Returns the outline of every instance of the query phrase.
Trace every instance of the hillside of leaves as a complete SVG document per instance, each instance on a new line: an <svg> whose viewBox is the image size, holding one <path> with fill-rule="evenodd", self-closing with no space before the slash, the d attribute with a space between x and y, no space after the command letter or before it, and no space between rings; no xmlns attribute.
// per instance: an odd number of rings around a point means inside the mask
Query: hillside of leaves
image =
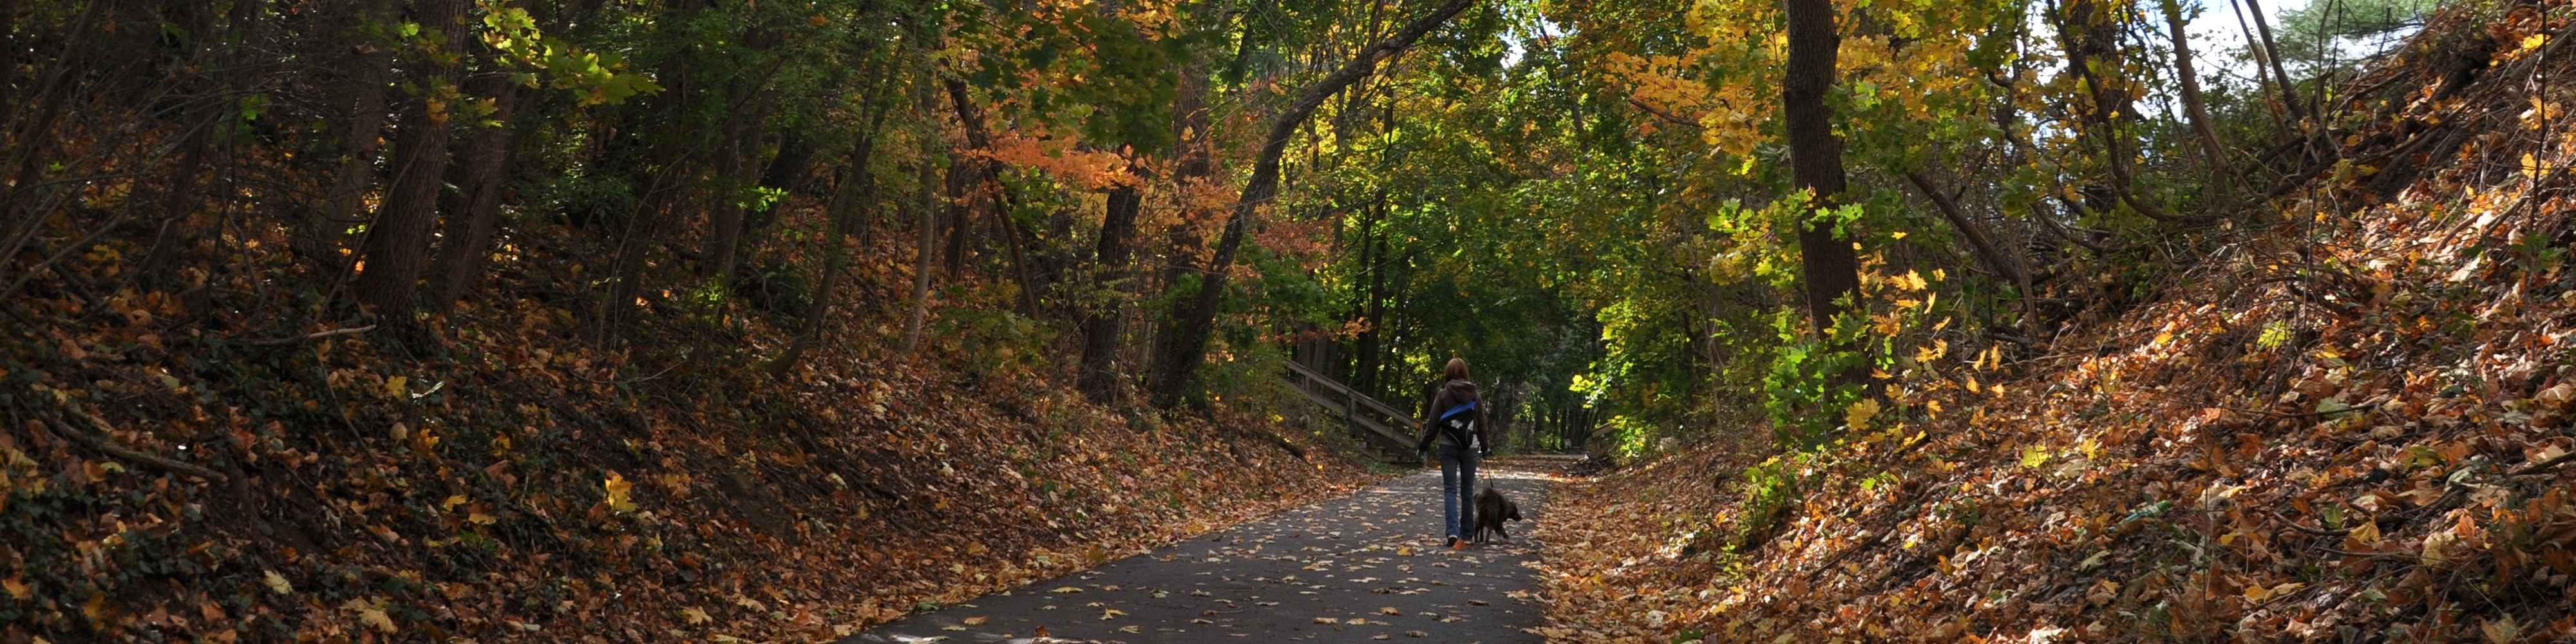
<svg viewBox="0 0 2576 644"><path fill-rule="evenodd" d="M2001 347L1926 345L1891 389L1890 403L1913 410L1896 425L1856 409L1838 450L1767 457L1757 449L1702 444L1572 491L1550 523L1551 637L1567 641L2565 641L2576 636L2576 504L2576 433L2576 272L2566 265L2576 211L2576 124L2563 110L2576 103L2576 40L2564 2L2443 12L2391 59L2343 87L2316 143L2329 152L2274 190L2265 216L2125 312L2099 304L2043 352L2008 361Z"/></svg>
<svg viewBox="0 0 2576 644"><path fill-rule="evenodd" d="M719 636L824 640L913 610L1057 575L1345 489L1372 476L1332 456L1335 446L1278 426L1261 407L1225 407L1164 422L1096 407L1039 367L989 367L969 331L932 332L918 360L893 351L904 309L886 297L842 308L814 355L786 379L769 378L762 360L797 335L760 315L719 327L680 313L642 316L634 347L610 353L590 346L545 286L575 279L550 262L505 261L488 296L410 339L374 327L292 328L278 322L308 279L276 243L224 238L199 249L236 262L184 264L206 286L186 297L81 291L126 269L109 245L1 306L0 413L10 424L0 446L0 641L341 640L702 641ZM860 292L897 292L910 281L909 264L882 262L855 271ZM962 301L935 314L943 319L989 315L989 303ZM799 203L787 217L819 218L818 209Z"/></svg>

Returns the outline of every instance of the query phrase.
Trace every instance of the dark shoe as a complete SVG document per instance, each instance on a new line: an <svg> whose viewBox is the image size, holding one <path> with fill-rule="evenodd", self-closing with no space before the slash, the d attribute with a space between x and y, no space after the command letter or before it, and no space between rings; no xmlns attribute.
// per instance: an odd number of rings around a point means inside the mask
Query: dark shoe
<svg viewBox="0 0 2576 644"><path fill-rule="evenodd" d="M1461 540L1455 536L1450 536L1446 538L1445 547L1454 548L1458 547Z"/></svg>

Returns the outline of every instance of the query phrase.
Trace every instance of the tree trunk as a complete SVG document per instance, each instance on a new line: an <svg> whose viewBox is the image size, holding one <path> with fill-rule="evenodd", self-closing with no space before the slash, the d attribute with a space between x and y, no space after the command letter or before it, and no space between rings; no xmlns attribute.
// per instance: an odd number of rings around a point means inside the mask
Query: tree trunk
<svg viewBox="0 0 2576 644"><path fill-rule="evenodd" d="M20 0L0 0L0 114L18 114L16 102L17 94L13 91L16 83L19 60L19 47L15 36L16 18L19 11Z"/></svg>
<svg viewBox="0 0 2576 644"><path fill-rule="evenodd" d="M2007 253L1987 237L1982 227L1973 222L1950 196L1942 193L1924 176L1916 172L1905 172L1904 178L1934 203L1938 212L1955 227L1969 243L1977 256L2000 275L2013 280L2019 289L2022 308L2020 327L2025 337L2035 338L2036 313L2032 278L2019 253Z"/></svg>
<svg viewBox="0 0 2576 644"><path fill-rule="evenodd" d="M2224 149L2214 130L2211 118L2207 111L2195 69L2195 64L2186 28L2187 23L2181 12L2178 0L2159 0L2170 30L2182 96L2190 124L2205 154L2212 185L2222 184L2216 179L2225 173Z"/></svg>
<svg viewBox="0 0 2576 644"><path fill-rule="evenodd" d="M2260 40L2259 47L2278 87L2280 100L2291 121L2298 122L2304 118L2304 113L2298 104L2295 87L2281 62L2276 42L2266 16L2256 0L2242 0L2257 29Z"/></svg>
<svg viewBox="0 0 2576 644"><path fill-rule="evenodd" d="M1127 295L1125 283L1136 219L1141 207L1141 195L1138 185L1120 185L1109 193L1096 253L1099 279L1094 291L1108 291L1108 302L1088 304L1082 325L1084 330L1084 349L1079 362L1078 389L1094 404L1108 404L1114 400L1120 378L1114 364L1119 345L1123 303Z"/></svg>
<svg viewBox="0 0 2576 644"><path fill-rule="evenodd" d="M334 272L346 265L337 251L339 240L352 225L364 220L363 197L376 181L376 165L386 119L388 60L366 34L365 23L389 21L392 8L387 0L351 0L350 20L333 28L341 29L346 39L339 43L346 57L340 61L348 74L334 107L346 110L340 121L347 124L340 134L339 151L342 155L337 173L324 196L323 207L313 218L297 227L295 247L310 259L327 263L326 270Z"/></svg>
<svg viewBox="0 0 2576 644"><path fill-rule="evenodd" d="M777 153L770 158L759 178L760 186L780 190L789 195L799 194L809 189L812 158L815 151L801 128L786 128L781 134ZM744 209L743 247L754 247L767 238L784 199L756 208Z"/></svg>
<svg viewBox="0 0 2576 644"><path fill-rule="evenodd" d="M753 129L736 125L718 136L723 137L713 164L713 179L705 196L705 210L709 219L710 233L705 251L708 261L703 269L716 288L729 290L737 263L744 222L744 209L737 205L739 171L751 155L746 149L745 130Z"/></svg>
<svg viewBox="0 0 2576 644"><path fill-rule="evenodd" d="M1813 327L1830 343L1834 319L1843 309L1840 298L1857 297L1858 284L1856 251L1850 236L1836 232L1835 226L1812 221L1815 217L1835 208L1845 187L1841 143L1833 132L1826 94L1834 83L1840 38L1834 23L1834 9L1830 0L1785 0L1788 56L1782 89L1786 137L1790 148L1793 178L1797 186L1809 191L1809 220L1801 225L1799 236L1807 304ZM1846 381L1858 382L1847 374Z"/></svg>
<svg viewBox="0 0 2576 644"><path fill-rule="evenodd" d="M479 81L473 95L493 97L496 108L493 118L499 125L474 132L462 154L464 169L459 185L461 209L447 219L429 304L432 312L449 313L455 304L481 276L497 230L500 205L509 177L516 128L512 118L520 87L507 81L506 77L497 75Z"/></svg>
<svg viewBox="0 0 2576 644"><path fill-rule="evenodd" d="M2098 0L2073 0L2056 18L2061 44L2068 55L2068 70L2077 76L2088 90L2090 109L2081 111L2079 138L2098 143L2111 178L2108 187L2112 195L2138 213L2160 222L2177 220L2156 203L2137 197L2132 162L2122 125L2136 116L2128 89L2119 82L2118 17Z"/></svg>
<svg viewBox="0 0 2576 644"><path fill-rule="evenodd" d="M1018 202L999 178L1000 164L987 158L978 158L970 162L970 194L993 226L995 235L1004 245L1012 271L1019 285L1018 298L1022 315L1033 318L1041 314L1038 296L1046 286L1035 274L1022 247L1031 239L1020 224L1009 214ZM958 118L970 150L987 153L993 148L981 115L969 97L967 85L962 80L950 79L944 83L945 91ZM958 249L961 237L951 236L952 250ZM968 221L959 220L960 232Z"/></svg>
<svg viewBox="0 0 2576 644"><path fill-rule="evenodd" d="M943 227L947 237L943 254L943 274L952 279L959 279L964 268L968 225L972 212L969 201L976 193L972 185L972 163L963 155L953 153L945 177L946 200L943 204L947 214Z"/></svg>
<svg viewBox="0 0 2576 644"><path fill-rule="evenodd" d="M900 353L910 355L918 349L926 319L931 287L931 274L939 210L933 206L931 185L935 172L926 155L918 170L921 191L916 226L917 240L914 266L913 305L907 317Z"/></svg>
<svg viewBox="0 0 2576 644"><path fill-rule="evenodd" d="M1405 51L1412 43L1469 6L1475 0L1449 0L1429 14L1413 21L1395 36L1370 47L1307 90L1274 119L1247 184L1236 203L1208 265L1199 271L1201 279L1195 296L1175 302L1173 340L1166 344L1167 352L1155 370L1151 394L1157 407L1170 408L1182 401L1184 388L1204 356L1230 269L1252 215L1275 197L1280 177L1280 160L1287 144L1300 125L1329 97L1374 72L1379 64Z"/></svg>
<svg viewBox="0 0 2576 644"><path fill-rule="evenodd" d="M791 373L802 357L819 339L849 257L843 240L858 228L858 210L874 207L876 200L876 185L869 168L874 146L889 109L886 105L878 105L871 110L867 128L854 146L844 168L846 173L835 188L829 208L830 223L824 243L826 258L813 298L805 313L799 335L782 354L770 363L769 372L772 377L784 377Z"/></svg>
<svg viewBox="0 0 2576 644"><path fill-rule="evenodd" d="M395 153L395 178L365 240L364 269L357 282L358 297L380 314L407 321L430 252L430 232L438 218L439 195L449 155L450 114L432 112L429 98L432 88L453 83L454 66L440 57L427 57L416 77L422 96L406 101ZM415 6L425 27L446 35L445 48L453 50L460 41L465 11L471 3L466 0L425 0Z"/></svg>

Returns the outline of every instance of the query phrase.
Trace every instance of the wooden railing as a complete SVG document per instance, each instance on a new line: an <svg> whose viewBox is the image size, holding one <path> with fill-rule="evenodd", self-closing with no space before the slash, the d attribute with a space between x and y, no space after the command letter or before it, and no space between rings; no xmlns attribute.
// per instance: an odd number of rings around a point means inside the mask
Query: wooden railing
<svg viewBox="0 0 2576 644"><path fill-rule="evenodd" d="M1292 361L1287 363L1289 383L1311 403L1328 410L1345 421L1365 439L1384 448L1391 460L1412 460L1419 422L1392 406L1362 394L1337 381Z"/></svg>

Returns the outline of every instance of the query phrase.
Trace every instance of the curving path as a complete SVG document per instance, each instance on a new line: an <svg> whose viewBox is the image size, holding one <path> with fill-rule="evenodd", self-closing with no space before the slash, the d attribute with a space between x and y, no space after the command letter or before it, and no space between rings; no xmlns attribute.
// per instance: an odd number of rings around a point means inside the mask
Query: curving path
<svg viewBox="0 0 2576 644"><path fill-rule="evenodd" d="M1413 641L1463 644L1542 641L1524 630L1542 622L1543 602L1534 595L1534 572L1522 564L1535 560L1539 549L1528 533L1542 517L1546 482L1535 473L1490 463L1481 476L1520 504L1526 521L1506 523L1514 538L1454 552L1440 546L1439 474L1436 469L1418 472L1346 497L1284 512L1154 552L886 624L843 641L849 643L945 642L954 644L1074 642L1344 642Z"/></svg>

